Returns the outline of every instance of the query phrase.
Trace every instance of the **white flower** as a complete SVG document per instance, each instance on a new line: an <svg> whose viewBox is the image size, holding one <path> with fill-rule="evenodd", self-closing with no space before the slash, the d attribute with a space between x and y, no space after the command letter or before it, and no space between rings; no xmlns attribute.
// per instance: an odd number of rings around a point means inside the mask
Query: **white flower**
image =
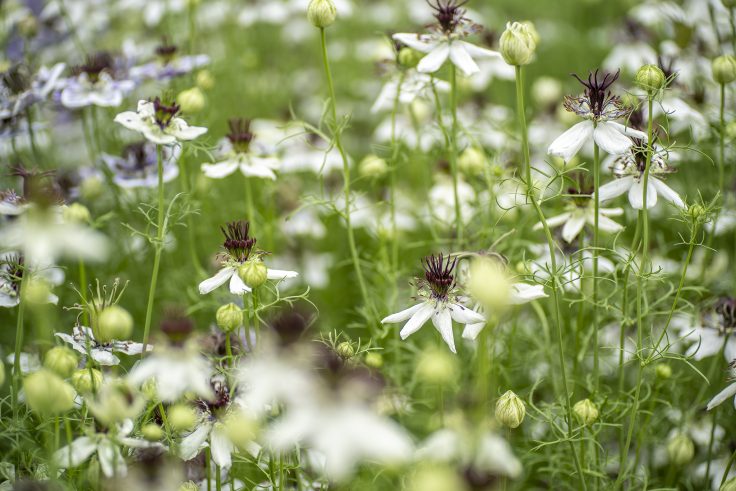
<svg viewBox="0 0 736 491"><path fill-rule="evenodd" d="M148 380L155 380L157 397L163 402L173 402L178 400L187 393L192 393L201 398L207 400L213 396L210 380L212 373L212 367L209 361L199 353L198 348L192 344L186 344L180 347L158 347L153 350L152 354L139 362L132 368L127 377L131 384L138 387Z"/></svg>
<svg viewBox="0 0 736 491"><path fill-rule="evenodd" d="M724 389L715 396L708 402L707 406L707 410L711 410L717 406L723 403L728 398L736 396L736 386L736 382L732 382ZM736 397L734 399L734 405L736 408ZM732 369L732 375L735 370Z"/></svg>
<svg viewBox="0 0 736 491"><path fill-rule="evenodd" d="M571 243L580 233L584 228L586 224L591 227L595 227L595 206L592 200L588 200L588 204L580 207L577 203L561 214L547 219L547 224L550 228L554 228L563 225L562 236L566 242ZM608 218L614 216L621 216L624 212L622 208L599 208L599 229L605 232L614 233L621 231L624 227ZM532 230L540 230L542 227L542 223L537 223Z"/></svg>
<svg viewBox="0 0 736 491"><path fill-rule="evenodd" d="M144 440L128 437L134 427L132 420L126 420L113 431L102 433L96 433L78 438L68 445L56 451L53 456L56 466L62 469L79 466L96 453L103 474L108 478L117 477L124 477L127 473L127 466L124 458L120 450L120 445L135 448L148 448L157 445Z"/></svg>
<svg viewBox="0 0 736 491"><path fill-rule="evenodd" d="M120 364L120 360L113 352L123 353L130 356L139 355L143 352L143 344L131 341L115 340L104 343L97 341L91 328L82 326L75 326L71 335L59 332L54 335L58 337L71 345L73 349L84 355L88 355L99 364L105 366L112 366ZM154 346L148 345L147 351L152 350Z"/></svg>
<svg viewBox="0 0 736 491"><path fill-rule="evenodd" d="M704 310L700 318L700 322L688 316L678 316L673 319L672 326L677 329L683 342L689 345L685 355L699 361L711 356L718 355L723 349L725 360L730 361L736 359L736 337L731 334L735 324L734 307L736 303L733 298L723 298L717 302L715 306Z"/></svg>
<svg viewBox="0 0 736 491"><path fill-rule="evenodd" d="M20 297L19 292L22 280L24 274L32 274L44 282L51 286L56 286L62 283L65 276L62 269L55 267L49 267L36 271L32 271L24 268L24 262L22 256L14 252L0 253L0 307L14 307L18 305L20 301ZM53 304L57 304L59 299L55 294L49 292L47 302Z"/></svg>
<svg viewBox="0 0 736 491"><path fill-rule="evenodd" d="M167 106L162 103L158 97L153 101L140 100L138 103L137 112L128 111L118 114L114 121L131 130L139 132L148 140L158 145L168 145L183 141L193 140L207 132L207 128L190 126L181 118L177 116L179 109L178 105Z"/></svg>
<svg viewBox="0 0 736 491"><path fill-rule="evenodd" d="M462 324L484 323L485 319L482 315L458 303L454 291L454 285L455 281L453 271L457 261L441 255L425 258L425 280L420 280L420 292L421 302L407 309L384 318L381 323L398 323L406 321L400 332L401 339L405 339L417 331L430 319L452 352L456 353L452 324L453 320Z"/></svg>
<svg viewBox="0 0 736 491"><path fill-rule="evenodd" d="M545 298L548 296L544 291L543 285L531 285L524 283L515 283L510 285L508 301L510 305L519 305L527 303L540 298ZM463 331L462 336L465 339L475 340L486 325L485 315L480 307L477 312L484 317L483 322L468 323Z"/></svg>
<svg viewBox="0 0 736 491"><path fill-rule="evenodd" d="M102 72L92 77L87 72L83 72L78 75L66 80L60 96L60 101L63 106L72 109L78 109L90 106L109 107L117 107L121 105L125 96L135 88L135 83L130 80L115 80L107 72Z"/></svg>
<svg viewBox="0 0 736 491"><path fill-rule="evenodd" d="M266 155L269 149L263 146L257 147L254 140L256 136L250 129L251 124L250 120L232 119L229 123L231 132L221 141L217 152L219 161L213 164L202 164L202 171L206 177L218 179L223 178L238 170L246 177L255 177L275 180L277 175L273 172L279 167L278 159Z"/></svg>
<svg viewBox="0 0 736 491"><path fill-rule="evenodd" d="M143 187L148 188L155 188L158 184L158 166L156 145L148 140L126 146L123 150L121 156L115 156L104 153L100 156L103 161L113 173L113 182L122 188L130 189ZM163 176L163 182L167 183L177 178L179 174L178 160L181 154L181 146L176 145L172 146L162 146Z"/></svg>
<svg viewBox="0 0 736 491"><path fill-rule="evenodd" d="M624 194L628 193L629 202L634 209L640 210L644 208L644 175L646 163L646 149L632 148L629 152L619 157L612 171L617 179L601 186L597 192L601 201L607 201ZM649 168L649 173L647 185L646 209L656 206L659 194L667 201L680 208L687 207L684 202L677 193L657 177L674 172L666 163L666 152L655 150Z"/></svg>
<svg viewBox="0 0 736 491"><path fill-rule="evenodd" d="M405 105L411 104L417 97L428 98L432 98L432 86L433 80L431 76L412 70L405 72L403 79L401 74L395 75L385 83L372 107L371 112L374 113L381 111L392 110L396 101L397 95L400 104ZM436 80L434 83L435 89L439 92L449 92L450 88L450 84L444 81Z"/></svg>
<svg viewBox="0 0 736 491"><path fill-rule="evenodd" d="M37 74L27 73L27 65L21 64L11 67L3 73L0 82L0 119L9 120L16 117L32 105L47 98L55 87L61 74L66 66L62 63L58 63L51 68L42 67Z"/></svg>

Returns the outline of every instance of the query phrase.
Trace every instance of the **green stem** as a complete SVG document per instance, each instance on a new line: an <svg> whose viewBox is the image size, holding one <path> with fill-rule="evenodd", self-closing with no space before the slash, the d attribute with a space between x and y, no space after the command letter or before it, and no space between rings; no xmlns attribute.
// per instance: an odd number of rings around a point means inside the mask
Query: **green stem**
<svg viewBox="0 0 736 491"><path fill-rule="evenodd" d="M599 266L599 225L600 203L599 193L600 181L600 152L598 144L594 142L594 158L593 165L594 187L594 226L592 250L593 270L593 309L592 314L593 330L594 364L593 369L594 391L597 392L599 387L599 329L598 308L599 286L598 276Z"/></svg>
<svg viewBox="0 0 736 491"><path fill-rule="evenodd" d="M458 147L457 143L458 133L458 127L457 108L458 104L457 97L457 78L455 65L451 63L451 93L450 104L452 119L451 133L450 137L449 160L451 170L453 186L453 195L455 207L455 218L457 230L457 243L459 248L462 248L464 228L458 189L458 165L457 161L458 155Z"/></svg>
<svg viewBox="0 0 736 491"><path fill-rule="evenodd" d="M13 374L13 399L14 419L18 419L20 408L19 394L20 386L20 382L22 377L20 361L22 348L24 339L24 331L25 291L28 277L30 273L27 268L23 265L23 274L21 278L21 283L18 291L19 299L16 328Z"/></svg>

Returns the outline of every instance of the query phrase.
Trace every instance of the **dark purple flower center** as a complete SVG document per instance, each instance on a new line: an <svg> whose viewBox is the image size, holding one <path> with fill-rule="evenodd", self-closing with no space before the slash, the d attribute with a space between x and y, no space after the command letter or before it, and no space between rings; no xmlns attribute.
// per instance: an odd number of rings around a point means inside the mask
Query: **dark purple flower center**
<svg viewBox="0 0 736 491"><path fill-rule="evenodd" d="M5 86L14 94L21 94L30 88L31 82L31 75L28 66L24 64L19 64L12 66L2 74L2 80Z"/></svg>
<svg viewBox="0 0 736 491"><path fill-rule="evenodd" d="M720 315L723 327L726 329L731 329L736 328L736 298L730 297L720 298L715 307L716 313Z"/></svg>
<svg viewBox="0 0 736 491"><path fill-rule="evenodd" d="M250 144L253 140L255 136L250 130L251 124L251 120L240 118L233 118L228 121L230 132L226 135L236 152L241 153L247 153L249 149Z"/></svg>
<svg viewBox="0 0 736 491"><path fill-rule="evenodd" d="M153 101L155 113L155 119L157 124L162 130L170 124L172 120L180 111L180 106L174 102L169 105L165 104L158 96Z"/></svg>
<svg viewBox="0 0 736 491"><path fill-rule="evenodd" d="M240 220L240 221L231 222L226 224L226 228L220 227L225 237L223 245L227 253L230 258L241 263L247 261L256 243L256 239L249 236L249 221Z"/></svg>
<svg viewBox="0 0 736 491"><path fill-rule="evenodd" d="M164 38L161 45L158 46L155 51L156 55L165 63L171 62L175 57L178 51L178 47L173 44L168 42L167 38Z"/></svg>
<svg viewBox="0 0 736 491"><path fill-rule="evenodd" d="M438 255L432 255L424 258L423 262L425 269L425 279L431 290L433 296L442 299L446 299L449 293L454 286L455 280L453 272L458 260L442 254Z"/></svg>
<svg viewBox="0 0 736 491"><path fill-rule="evenodd" d="M608 89L618 78L621 70L617 70L615 74L606 73L599 81L599 69L593 73L589 73L587 81L582 79L576 74L570 74L575 78L585 87L585 95L588 101L591 110L595 116L601 116L607 103L612 97L611 93Z"/></svg>
<svg viewBox="0 0 736 491"><path fill-rule="evenodd" d="M0 261L0 267L2 267L2 276L11 286L16 293L19 291L24 272L24 260L23 256L14 254L8 256Z"/></svg>
<svg viewBox="0 0 736 491"><path fill-rule="evenodd" d="M84 64L76 66L72 68L72 74L77 75L83 73L87 74L89 80L94 83L99 81L100 76L104 71L111 72L114 65L114 60L111 54L104 51L88 56Z"/></svg>
<svg viewBox="0 0 736 491"><path fill-rule="evenodd" d="M431 8L435 11L434 16L437 20L439 25L444 33L449 34L454 32L459 24L463 21L466 11L466 10L461 7L466 4L468 0L464 0L459 2L455 0L434 0L434 4L431 0L427 0Z"/></svg>

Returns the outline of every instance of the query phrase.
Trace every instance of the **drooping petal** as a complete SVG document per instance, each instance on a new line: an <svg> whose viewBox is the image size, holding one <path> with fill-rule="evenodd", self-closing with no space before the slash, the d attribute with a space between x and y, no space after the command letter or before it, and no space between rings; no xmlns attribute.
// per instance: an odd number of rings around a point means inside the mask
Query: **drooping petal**
<svg viewBox="0 0 736 491"><path fill-rule="evenodd" d="M687 207L682 199L673 189L668 186L662 181L650 175L649 180L659 194L661 194L663 198L681 209Z"/></svg>
<svg viewBox="0 0 736 491"><path fill-rule="evenodd" d="M547 223L548 227L553 228L563 224L567 222L571 215L571 212L566 212L559 215L547 219ZM538 223L534 225L533 230L542 230L543 226L542 222L538 222Z"/></svg>
<svg viewBox="0 0 736 491"><path fill-rule="evenodd" d="M272 280L282 280L288 278L293 278L298 276L300 274L297 272L285 270L270 269L270 267L267 271L267 279Z"/></svg>
<svg viewBox="0 0 736 491"><path fill-rule="evenodd" d="M432 315L432 321L435 327L441 335L443 339L453 353L456 353L454 338L452 328L452 320L449 308L441 308Z"/></svg>
<svg viewBox="0 0 736 491"><path fill-rule="evenodd" d="M615 233L623 229L624 227L616 222L605 216L599 213L599 230L609 233Z"/></svg>
<svg viewBox="0 0 736 491"><path fill-rule="evenodd" d="M228 161L212 164L203 164L201 167L203 174L207 177L215 179L220 179L230 175L238 168L239 163Z"/></svg>
<svg viewBox="0 0 736 491"><path fill-rule="evenodd" d="M101 470L105 476L109 478L114 477L124 477L127 473L127 467L123 458L117 445L107 438L102 439L97 446L97 452Z"/></svg>
<svg viewBox="0 0 736 491"><path fill-rule="evenodd" d="M644 205L644 198L643 193L644 187L642 181L634 181L629 191L628 195L631 206L635 209L642 210ZM650 179L647 185L647 209L654 207L657 202L657 191Z"/></svg>
<svg viewBox="0 0 736 491"><path fill-rule="evenodd" d="M585 224L585 219L584 215L577 214L573 214L570 218L565 224L562 231L562 237L566 242L571 243L577 236L582 230Z"/></svg>
<svg viewBox="0 0 736 491"><path fill-rule="evenodd" d="M618 128L608 122L599 122L593 133L593 137L595 141L602 150L608 154L617 155L624 153L630 149L633 144L632 140L618 131Z"/></svg>
<svg viewBox="0 0 736 491"><path fill-rule="evenodd" d="M464 329L462 335L463 339L475 340L486 325L486 322L478 322L480 323L467 324Z"/></svg>
<svg viewBox="0 0 736 491"><path fill-rule="evenodd" d="M646 141L648 139L648 135L643 132L630 127L625 126L619 123L613 121L605 122L619 132L631 138L635 138L637 139Z"/></svg>
<svg viewBox="0 0 736 491"><path fill-rule="evenodd" d="M496 58L501 59L502 57L499 52L484 48L465 41L457 40L453 43L462 45L465 50L471 57L476 58Z"/></svg>
<svg viewBox="0 0 736 491"><path fill-rule="evenodd" d="M250 287L244 283L237 272L231 275L229 287L231 293L239 296L252 291Z"/></svg>
<svg viewBox="0 0 736 491"><path fill-rule="evenodd" d="M220 286L224 284L234 273L234 269L229 267L221 269L215 276L203 281L199 285L199 292L203 295L209 293Z"/></svg>
<svg viewBox="0 0 736 491"><path fill-rule="evenodd" d="M724 402L727 399L736 395L736 383L732 383L714 397L707 405L707 410L711 411L710 410Z"/></svg>
<svg viewBox="0 0 736 491"><path fill-rule="evenodd" d="M414 33L397 33L392 36L394 40L398 41L412 49L413 49L422 53L429 53L434 48L434 44L428 43L422 41L419 35Z"/></svg>
<svg viewBox="0 0 736 491"><path fill-rule="evenodd" d="M510 303L514 305L523 304L541 298L545 298L549 296L544 291L544 287L541 285L531 285L524 283L514 283L512 286L509 298Z"/></svg>
<svg viewBox="0 0 736 491"><path fill-rule="evenodd" d="M452 319L459 323L464 324L477 323L486 321L485 317L481 314L471 309L465 307L459 304L449 304L448 307Z"/></svg>
<svg viewBox="0 0 736 491"><path fill-rule="evenodd" d="M413 316L425 303L420 303L394 314L388 316L384 318L381 322L382 324L391 323L396 323L403 322L407 320Z"/></svg>
<svg viewBox="0 0 736 491"><path fill-rule="evenodd" d="M607 201L622 195L630 190L635 183L634 177L630 176L626 176L626 177L614 179L614 180L601 186L596 192L599 196L599 201Z"/></svg>
<svg viewBox="0 0 736 491"><path fill-rule="evenodd" d="M72 443L58 450L54 454L54 460L57 466L61 468L76 467L85 461L96 451L97 447L96 442L91 438L86 436L82 436L73 441Z"/></svg>
<svg viewBox="0 0 736 491"><path fill-rule="evenodd" d="M213 461L219 466L224 469L228 469L232 465L231 454L235 449L233 444L227 437L223 428L218 424L215 425L210 435L210 448Z"/></svg>
<svg viewBox="0 0 736 491"><path fill-rule="evenodd" d="M204 422L199 425L196 430L184 437L181 442L179 448L179 456L185 461L193 459L198 453L209 437L212 427L212 423L208 422Z"/></svg>
<svg viewBox="0 0 736 491"><path fill-rule="evenodd" d="M417 71L424 73L433 73L439 70L448 58L450 51L450 47L448 43L442 43L435 46L429 54L422 58L417 66Z"/></svg>
<svg viewBox="0 0 736 491"><path fill-rule="evenodd" d="M465 49L463 45L459 43L451 43L449 55L452 62L457 67L467 76L472 75L480 71L479 67Z"/></svg>
<svg viewBox="0 0 736 491"><path fill-rule="evenodd" d="M426 301L425 303L421 304L419 309L417 309L400 331L400 335L402 339L406 339L406 338L420 329L432 315L434 308L432 304Z"/></svg>
<svg viewBox="0 0 736 491"><path fill-rule="evenodd" d="M583 121L573 126L563 133L552 142L548 149L548 154L562 158L566 162L576 155L580 149L591 136L593 132L593 125L591 121Z"/></svg>

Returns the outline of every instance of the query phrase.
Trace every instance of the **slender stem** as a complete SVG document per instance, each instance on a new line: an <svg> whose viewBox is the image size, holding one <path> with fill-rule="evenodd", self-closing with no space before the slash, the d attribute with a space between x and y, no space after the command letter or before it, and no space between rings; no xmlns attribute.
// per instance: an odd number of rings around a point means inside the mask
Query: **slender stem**
<svg viewBox="0 0 736 491"><path fill-rule="evenodd" d="M255 224L255 211L251 181L250 177L244 177L245 185L246 214L247 218L250 223L252 228Z"/></svg>
<svg viewBox="0 0 736 491"><path fill-rule="evenodd" d="M599 343L598 341L599 335L598 302L599 292L599 280L598 276L599 266L599 241L600 239L599 232L600 199L598 190L600 186L600 152L598 144L594 142L594 158L593 165L594 187L594 226L592 250L593 272L593 309L592 313L593 333L594 361L593 372L594 388L597 393L599 386Z"/></svg>
<svg viewBox="0 0 736 491"><path fill-rule="evenodd" d="M389 199L391 227L392 231L391 264L391 270L398 274L399 241L396 214L396 180L398 168L398 157L400 146L396 140L396 119L400 101L401 92L406 75L406 73L402 71L397 87L397 91L391 116L391 143L393 150L392 158L391 158ZM393 285L397 284L394 280Z"/></svg>
<svg viewBox="0 0 736 491"><path fill-rule="evenodd" d="M22 377L20 360L24 337L24 327L25 297L25 291L29 274L28 268L24 265L21 279L21 283L18 291L19 299L16 328L13 373L13 399L14 419L18 418L20 407L19 395L20 383Z"/></svg>
<svg viewBox="0 0 736 491"><path fill-rule="evenodd" d="M142 357L145 356L147 345L149 339L150 329L152 319L153 307L159 271L164 239L164 195L163 166L162 147L158 144L157 149L158 175L158 192L157 237L154 246L155 253L148 298L144 328Z"/></svg>
<svg viewBox="0 0 736 491"><path fill-rule="evenodd" d="M83 305L87 305L87 288L86 269L85 264L83 260L79 260L79 289L81 296ZM85 326L89 326L89 316L88 311L86 308L82 310L82 320Z"/></svg>
<svg viewBox="0 0 736 491"><path fill-rule="evenodd" d="M332 117L332 122L334 126L333 133L334 142L341 156L343 164L344 195L345 205L344 217L345 217L350 252L356 275L363 299L366 306L371 305L363 274L357 249L351 221L351 205L350 192L351 182L349 161L341 141L341 134L342 130L339 127L337 115L337 103L335 95L334 86L327 52L325 28L320 28L322 54L324 69L328 87Z"/></svg>
<svg viewBox="0 0 736 491"><path fill-rule="evenodd" d="M458 155L458 150L457 139L458 135L457 100L457 71L455 65L451 63L451 93L450 104L452 119L451 133L450 137L449 160L451 170L453 186L453 195L455 207L455 219L457 230L457 241L458 247L462 247L464 228L458 189L458 166L457 161Z"/></svg>
<svg viewBox="0 0 736 491"><path fill-rule="evenodd" d="M525 114L524 95L523 66L516 66L516 80L517 114L521 134L523 163L525 172L528 198L533 205L544 230L550 255L554 317L557 329L557 340L560 368L565 401L568 441L580 481L581 489L586 490L587 486L577 451L571 438L573 429L572 405L566 372L560 313L560 300L559 296L560 286L557 278L556 249L555 243L545 217L535 196L535 192L531 176L530 149L529 151L527 128Z"/></svg>
<svg viewBox="0 0 736 491"><path fill-rule="evenodd" d="M729 459L728 463L724 471L719 487L719 489L722 489L724 485L728 478L729 473L736 459L736 450L734 450L734 451Z"/></svg>
<svg viewBox="0 0 736 491"><path fill-rule="evenodd" d="M716 407L713 412L712 419L711 428L709 437L709 441L706 460L706 470L704 480L704 482L709 482L710 473L711 467L712 453L714 441L714 437L717 424L718 407Z"/></svg>

